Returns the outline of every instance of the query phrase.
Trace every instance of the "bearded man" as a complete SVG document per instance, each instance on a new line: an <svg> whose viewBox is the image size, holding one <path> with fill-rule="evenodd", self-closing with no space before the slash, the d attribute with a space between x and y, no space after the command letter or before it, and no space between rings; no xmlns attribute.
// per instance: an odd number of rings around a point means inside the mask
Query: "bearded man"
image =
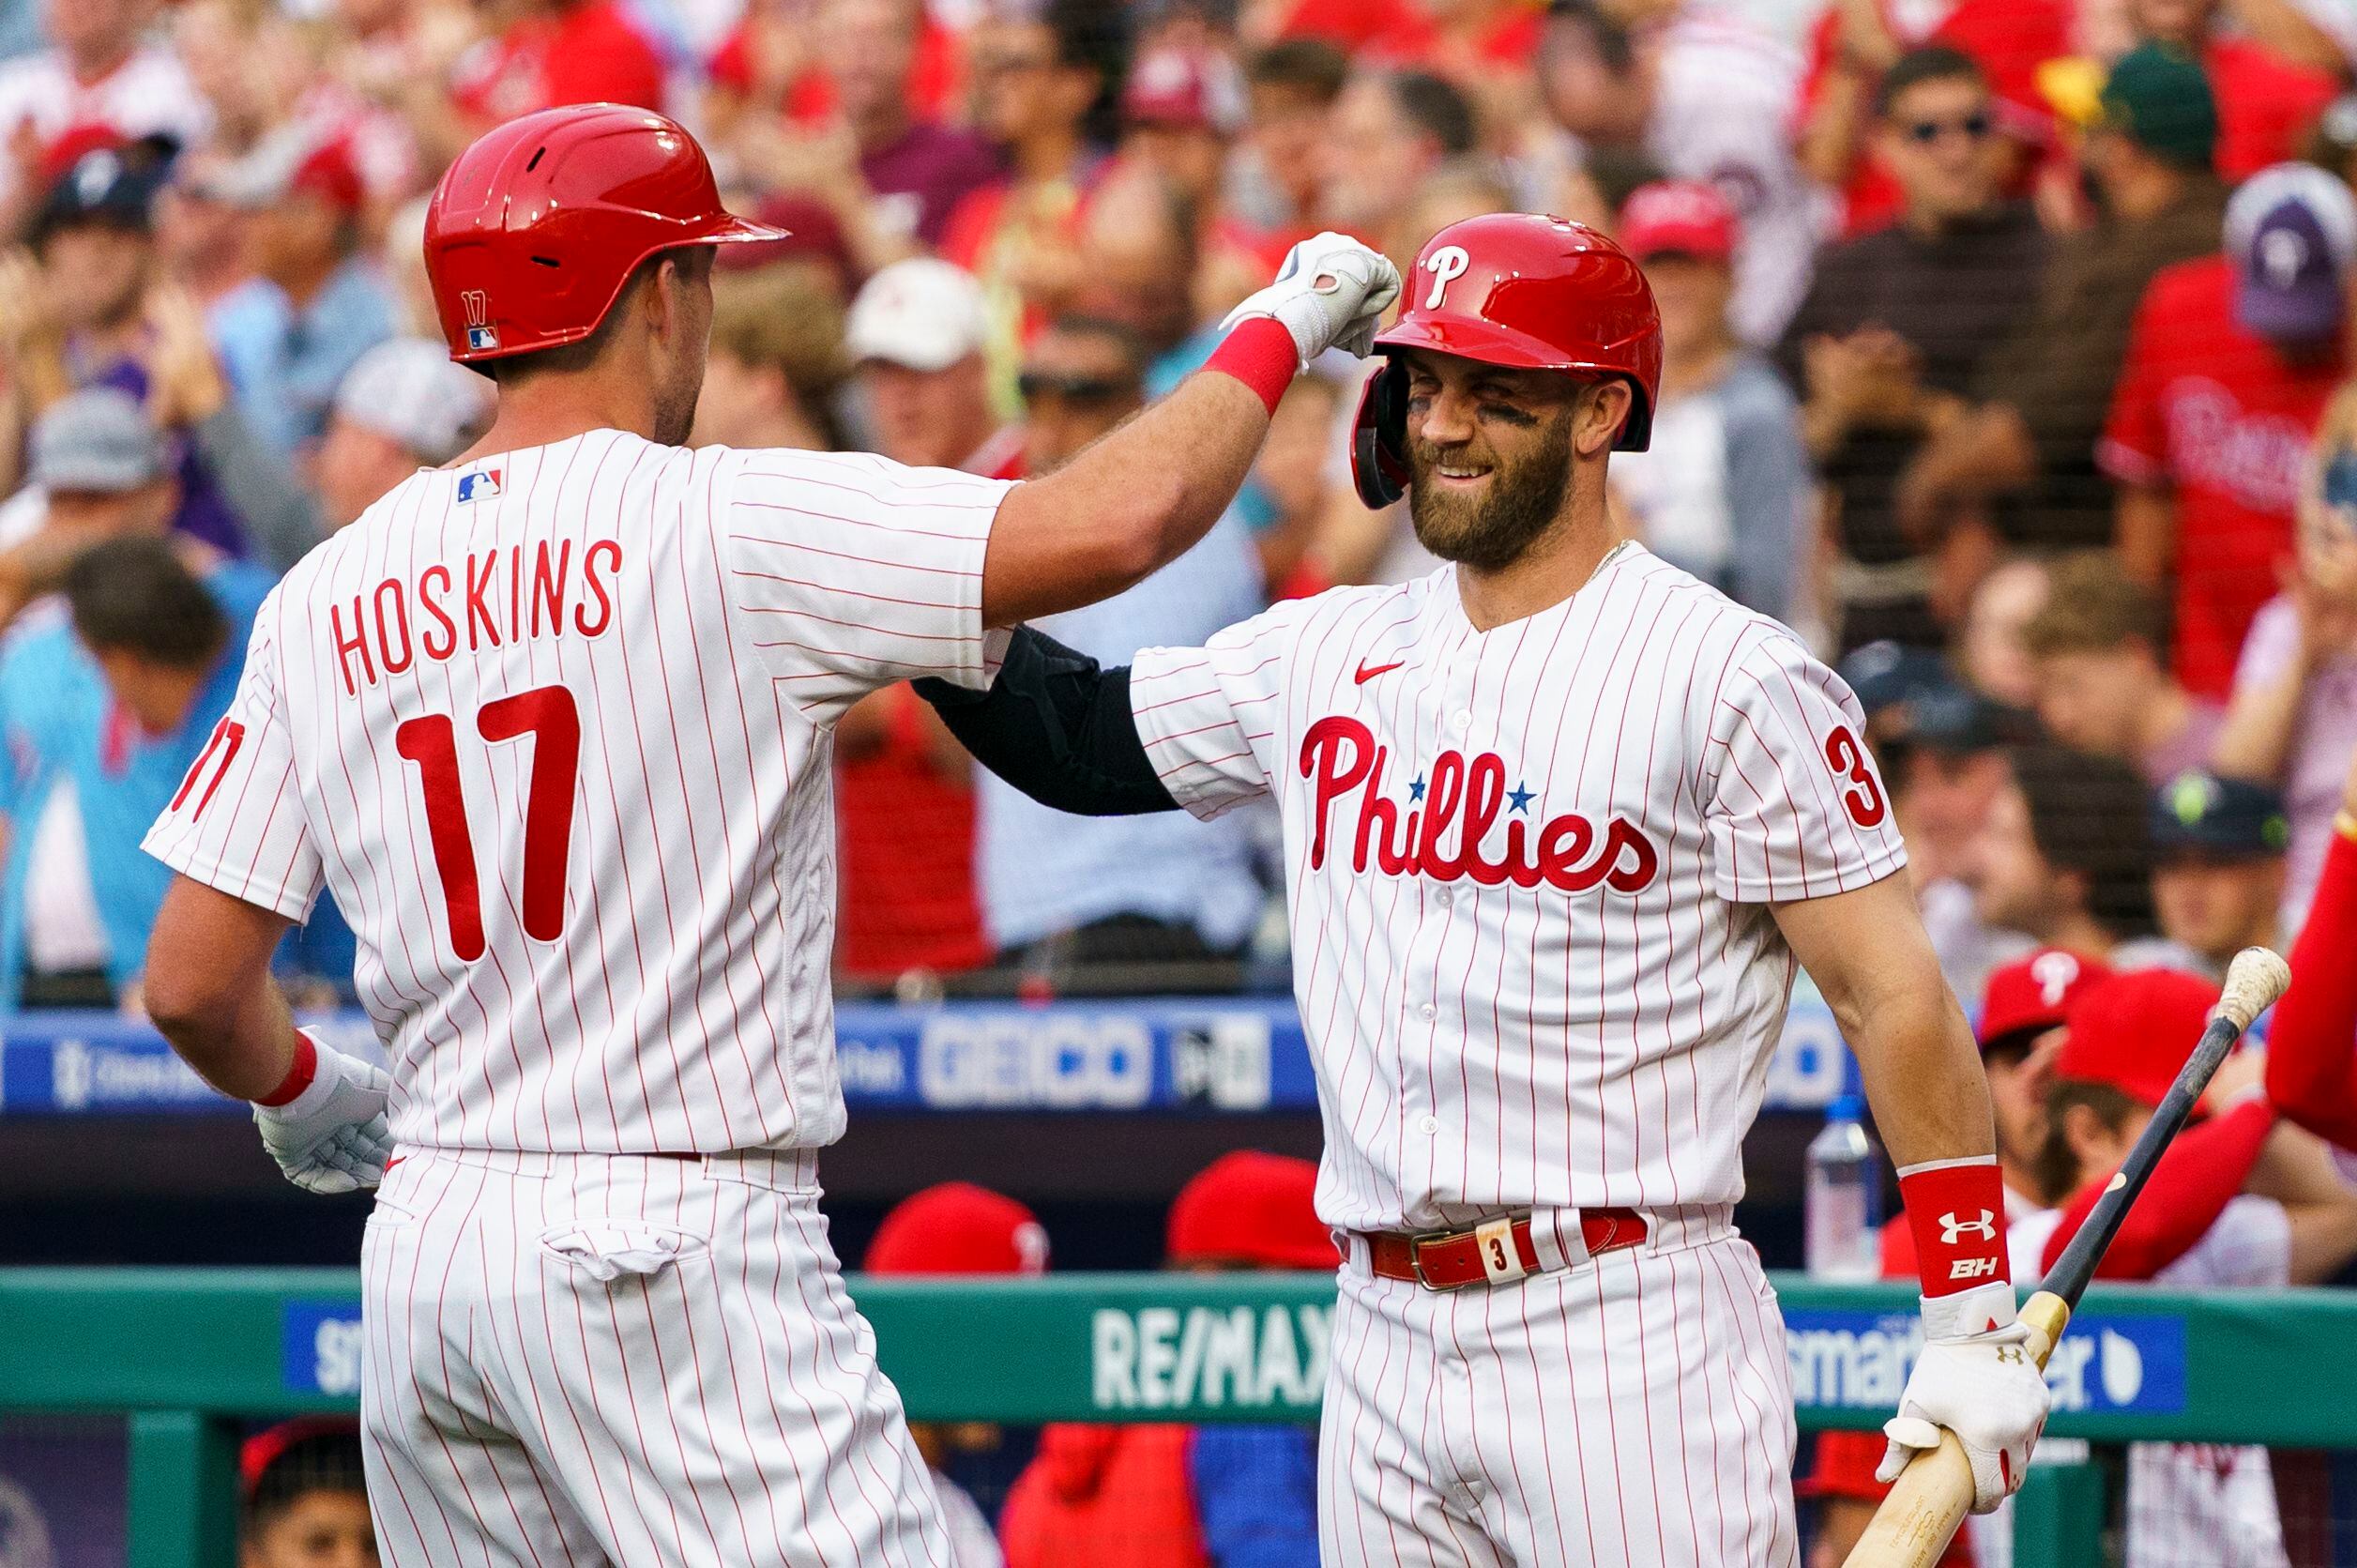
<svg viewBox="0 0 2357 1568"><path fill-rule="evenodd" d="M1148 649L1109 671L1023 628L989 693L918 683L984 765L1052 806L1099 814L1185 808L1203 817L1271 795L1284 816L1297 993L1315 1067L1326 1137L1316 1212L1346 1244L1319 1436L1322 1562L1747 1564L1794 1560L1791 1402L1781 1323L1756 1253L1733 1227L1742 1155L1797 963L1817 980L1857 1056L1917 1234L1925 1334L1881 1464L1892 1476L1947 1426L1970 1456L1981 1513L2017 1486L2048 1401L2015 1316L1989 1097L1974 1043L1917 919L1899 837L1852 693L1785 630L1613 532L1604 477L1611 451L1645 448L1660 377L1661 322L1642 272L1607 237L1561 220L1503 213L1452 224L1424 245L1359 418L1354 466L1370 506L1408 495L1417 537L1448 565L1422 580L1284 602L1192 649Z"/></svg>

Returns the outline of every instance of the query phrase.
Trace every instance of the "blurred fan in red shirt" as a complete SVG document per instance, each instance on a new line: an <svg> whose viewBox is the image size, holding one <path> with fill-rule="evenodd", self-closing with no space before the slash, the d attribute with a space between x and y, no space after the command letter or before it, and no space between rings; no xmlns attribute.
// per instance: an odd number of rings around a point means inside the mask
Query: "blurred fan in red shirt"
<svg viewBox="0 0 2357 1568"><path fill-rule="evenodd" d="M2102 466L2121 486L2116 540L2128 569L2148 581L2174 580L2174 664L2178 679L2195 695L2222 699L2229 693L2238 651L2254 615L2279 588L2278 571L2291 557L2296 506L2309 440L2334 390L2348 374L2344 327L2349 278L2357 260L2357 202L2339 181L2309 165L2289 164L2265 172L2238 190L2227 212L2228 254L2178 264L2156 274L2138 309L2100 450Z"/></svg>
<svg viewBox="0 0 2357 1568"><path fill-rule="evenodd" d="M888 982L913 971L952 973L978 967L990 957L973 875L975 824L970 761L938 718L902 682L856 703L837 727L836 755L842 915L836 944L838 968L855 979ZM982 353L986 324L981 290L970 275L937 258L915 257L891 265L868 281L849 310L844 343L874 429L873 448L896 462L1016 479L1022 474L1020 434L997 425L989 407Z"/></svg>
<svg viewBox="0 0 2357 1568"><path fill-rule="evenodd" d="M479 122L478 131L545 108L588 102L616 102L661 110L665 103L665 69L660 54L617 0L539 0L522 7L504 30L469 50L454 66L452 98L464 113Z"/></svg>

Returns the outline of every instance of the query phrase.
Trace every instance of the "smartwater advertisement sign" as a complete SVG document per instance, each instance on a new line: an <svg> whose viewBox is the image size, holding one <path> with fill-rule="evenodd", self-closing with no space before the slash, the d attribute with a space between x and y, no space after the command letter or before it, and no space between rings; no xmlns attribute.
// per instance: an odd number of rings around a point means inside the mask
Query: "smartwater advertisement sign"
<svg viewBox="0 0 2357 1568"><path fill-rule="evenodd" d="M2179 1415L2186 1409L2187 1324L2178 1316L2109 1317L2098 1314L2074 1317L2045 1370L2056 1412L2096 1415ZM1893 1409L1922 1346L1922 1321L1917 1312L1797 1306L1785 1310L1795 1404L1800 1407Z"/></svg>

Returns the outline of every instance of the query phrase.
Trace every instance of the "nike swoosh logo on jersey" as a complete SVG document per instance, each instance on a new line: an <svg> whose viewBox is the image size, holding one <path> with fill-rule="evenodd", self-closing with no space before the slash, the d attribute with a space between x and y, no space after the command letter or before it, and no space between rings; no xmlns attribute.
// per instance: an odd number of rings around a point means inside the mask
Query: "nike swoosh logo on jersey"
<svg viewBox="0 0 2357 1568"><path fill-rule="evenodd" d="M1400 667L1405 663L1404 660L1371 667L1362 662L1355 673L1355 683L1363 684L1368 680Z"/></svg>

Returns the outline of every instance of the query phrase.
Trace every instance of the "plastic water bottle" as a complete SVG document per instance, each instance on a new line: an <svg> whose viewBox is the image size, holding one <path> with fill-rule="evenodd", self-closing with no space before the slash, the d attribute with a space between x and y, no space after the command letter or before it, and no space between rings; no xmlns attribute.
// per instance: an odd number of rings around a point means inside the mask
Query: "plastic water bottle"
<svg viewBox="0 0 2357 1568"><path fill-rule="evenodd" d="M1804 1222L1807 1272L1814 1278L1834 1281L1871 1281L1879 1275L1880 1167L1876 1149L1861 1120L1864 1108L1859 1096L1845 1093L1831 1105L1825 1125L1807 1149Z"/></svg>

